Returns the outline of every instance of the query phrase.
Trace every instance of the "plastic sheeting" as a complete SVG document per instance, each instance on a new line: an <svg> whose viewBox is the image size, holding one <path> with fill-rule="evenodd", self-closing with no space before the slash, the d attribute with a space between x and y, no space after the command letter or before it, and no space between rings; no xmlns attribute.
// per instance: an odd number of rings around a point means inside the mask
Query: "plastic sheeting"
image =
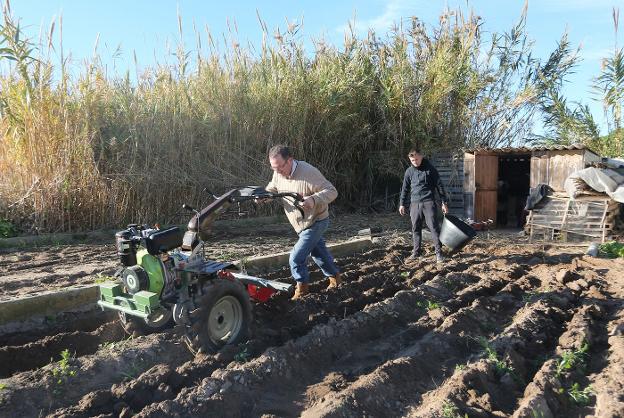
<svg viewBox="0 0 624 418"><path fill-rule="evenodd" d="M617 202L624 203L624 176L611 169L602 169L590 167L573 173L567 178L564 184L564 188L569 196L574 199L578 196L583 194L583 190L577 186L575 179L579 179L586 183L590 188L598 192L605 193Z"/></svg>

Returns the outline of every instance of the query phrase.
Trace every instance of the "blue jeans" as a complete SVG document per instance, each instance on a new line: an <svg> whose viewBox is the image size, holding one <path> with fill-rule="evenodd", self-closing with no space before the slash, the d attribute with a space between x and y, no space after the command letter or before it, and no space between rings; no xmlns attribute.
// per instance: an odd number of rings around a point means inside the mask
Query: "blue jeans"
<svg viewBox="0 0 624 418"><path fill-rule="evenodd" d="M299 233L299 238L297 242L290 253L289 262L292 275L297 282L304 283L309 283L309 272L306 264L307 258L310 255L326 277L333 276L339 272L330 253L327 248L323 238L323 234L327 229L329 225L329 218L315 222L313 225Z"/></svg>

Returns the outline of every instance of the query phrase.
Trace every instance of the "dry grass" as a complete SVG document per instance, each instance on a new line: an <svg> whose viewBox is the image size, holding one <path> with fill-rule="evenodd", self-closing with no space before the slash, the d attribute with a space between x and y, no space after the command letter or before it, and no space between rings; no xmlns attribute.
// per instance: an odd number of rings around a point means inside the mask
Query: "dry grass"
<svg viewBox="0 0 624 418"><path fill-rule="evenodd" d="M297 157L317 165L340 190L339 202L356 207L369 205L383 180L402 177L405 149L414 143L428 151L478 145L504 145L524 137L533 111L530 76L539 64L529 59L523 18L511 34L483 40L480 19L472 15L465 16L459 11L445 11L437 27L427 28L417 19L406 20L385 39L370 33L364 40L348 33L341 49L317 40L314 55L303 49L299 27L292 25L256 51L241 48L232 37L230 46L221 51L210 35L197 34L196 54L179 44L175 64L155 64L132 82L128 76L110 76L97 53L80 71L69 71L66 56L54 66L55 27L37 45L22 37L13 43L19 28L6 4L1 31L11 62L0 78L1 141L0 146L0 214L23 226L40 231L71 231L123 224L130 221L169 222L183 202L194 204L205 201L204 186L218 193L238 184L265 184L271 175L265 160L267 148L278 141L293 146ZM260 20L266 39L271 39L265 24ZM55 51L62 51L62 41L57 41Z"/></svg>

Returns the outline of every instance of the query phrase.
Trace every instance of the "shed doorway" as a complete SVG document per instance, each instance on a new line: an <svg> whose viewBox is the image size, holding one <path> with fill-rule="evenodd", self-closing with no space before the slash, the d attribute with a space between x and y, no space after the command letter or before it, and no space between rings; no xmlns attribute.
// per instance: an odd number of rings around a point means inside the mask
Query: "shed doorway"
<svg viewBox="0 0 624 418"><path fill-rule="evenodd" d="M524 208L526 200L530 190L530 180L531 158L531 154L501 154L498 159L498 171L496 223L498 227L506 228L519 228L524 225L526 217L524 213Z"/></svg>

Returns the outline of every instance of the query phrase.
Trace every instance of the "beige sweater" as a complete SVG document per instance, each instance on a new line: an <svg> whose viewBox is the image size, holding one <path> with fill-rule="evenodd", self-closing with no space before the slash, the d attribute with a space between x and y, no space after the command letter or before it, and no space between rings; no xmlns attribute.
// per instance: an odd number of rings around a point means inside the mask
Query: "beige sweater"
<svg viewBox="0 0 624 418"><path fill-rule="evenodd" d="M291 199L282 199L285 212L288 219L297 233L309 227L317 221L325 219L329 216L328 211L328 204L337 198L338 193L335 187L313 166L303 161L297 161L297 165L290 179L275 172L274 171L272 179L266 187L266 191L279 193L288 192L295 192L300 194L305 197L312 196L315 204L313 209L304 212L304 218L301 214L294 206Z"/></svg>

